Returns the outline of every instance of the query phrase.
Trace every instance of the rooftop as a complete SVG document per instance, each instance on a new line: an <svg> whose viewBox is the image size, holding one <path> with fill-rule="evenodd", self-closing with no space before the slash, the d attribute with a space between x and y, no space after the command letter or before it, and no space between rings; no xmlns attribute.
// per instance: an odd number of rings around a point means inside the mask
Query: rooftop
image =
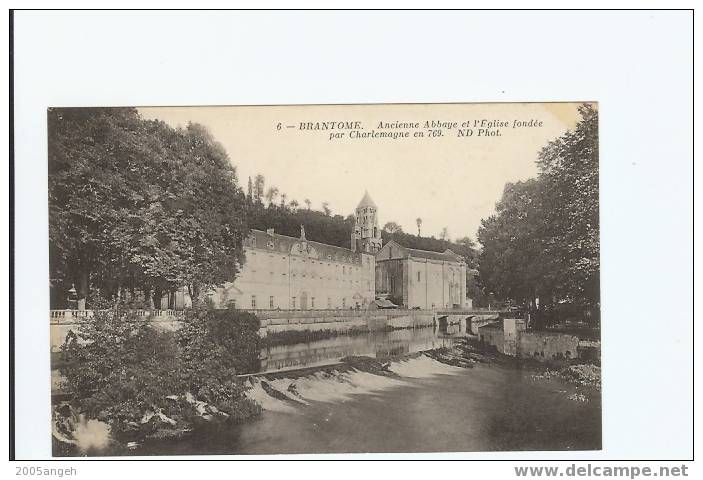
<svg viewBox="0 0 703 480"><path fill-rule="evenodd" d="M416 249L404 247L412 257L420 258L424 258L434 260L446 261L459 262L463 262L463 258L455 253L448 249L443 252L439 252Z"/></svg>
<svg viewBox="0 0 703 480"><path fill-rule="evenodd" d="M250 236L256 239L255 245L247 244L258 249L277 251L281 253L289 254L296 243L305 242L316 249L320 255L318 259L323 260L323 259L349 263L361 263L361 252L353 252L349 249L310 240L293 237L276 233L252 229Z"/></svg>
<svg viewBox="0 0 703 480"><path fill-rule="evenodd" d="M364 195L357 207L357 209L365 207L370 207L377 208L376 204L374 202L371 198L367 190L366 190Z"/></svg>

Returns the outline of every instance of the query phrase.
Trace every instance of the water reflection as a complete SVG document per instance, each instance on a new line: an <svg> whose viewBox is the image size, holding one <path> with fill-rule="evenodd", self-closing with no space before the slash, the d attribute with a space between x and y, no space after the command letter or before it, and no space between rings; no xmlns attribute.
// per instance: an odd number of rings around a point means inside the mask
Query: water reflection
<svg viewBox="0 0 703 480"><path fill-rule="evenodd" d="M260 372L269 372L297 368L317 366L335 363L344 357L354 355L382 358L449 346L461 335L460 325L443 325L438 328L426 328L371 332L365 334L349 336L343 334L333 338L301 343L264 348L261 352L261 367Z"/></svg>

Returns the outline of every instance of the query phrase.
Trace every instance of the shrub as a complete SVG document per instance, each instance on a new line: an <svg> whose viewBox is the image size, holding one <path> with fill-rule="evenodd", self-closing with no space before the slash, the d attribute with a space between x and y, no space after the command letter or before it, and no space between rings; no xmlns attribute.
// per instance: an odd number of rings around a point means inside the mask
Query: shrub
<svg viewBox="0 0 703 480"><path fill-rule="evenodd" d="M61 351L63 363L59 372L65 377L63 389L72 393L71 404L79 412L108 423L114 436L152 433L163 428L186 431L204 419L218 418L230 422L239 422L259 413L261 408L245 396L245 388L236 373L256 369L259 351L258 320L247 312L202 310L190 312L185 318L183 327L175 332L161 332L154 328L146 318L116 308L108 311L97 311L94 317L83 320L76 331L69 333Z"/></svg>

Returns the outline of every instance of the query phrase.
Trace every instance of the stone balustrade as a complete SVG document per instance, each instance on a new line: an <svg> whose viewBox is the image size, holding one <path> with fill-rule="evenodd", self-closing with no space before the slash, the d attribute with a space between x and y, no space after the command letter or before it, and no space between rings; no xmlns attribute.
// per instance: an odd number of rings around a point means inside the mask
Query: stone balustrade
<svg viewBox="0 0 703 480"><path fill-rule="evenodd" d="M94 310L84 310L66 309L64 310L50 310L50 323L55 324L62 324L75 323L83 319L92 317L94 314ZM151 317L155 319L171 319L179 317L184 314L184 310L162 309L158 309L150 310L140 309L138 310L132 310L136 315L142 317Z"/></svg>

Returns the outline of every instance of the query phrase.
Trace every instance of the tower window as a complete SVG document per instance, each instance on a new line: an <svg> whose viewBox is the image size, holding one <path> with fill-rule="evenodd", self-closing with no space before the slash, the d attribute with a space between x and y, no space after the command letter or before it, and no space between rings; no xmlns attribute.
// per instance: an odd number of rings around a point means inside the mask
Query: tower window
<svg viewBox="0 0 703 480"><path fill-rule="evenodd" d="M296 308L296 297L292 297L291 308L294 309Z"/></svg>
<svg viewBox="0 0 703 480"><path fill-rule="evenodd" d="M417 281L420 282L421 280L421 272L418 271L417 274Z"/></svg>
<svg viewBox="0 0 703 480"><path fill-rule="evenodd" d="M311 308L314 309L315 307L315 297L311 297Z"/></svg>
<svg viewBox="0 0 703 480"><path fill-rule="evenodd" d="M251 308L255 310L257 308L256 299L256 295L252 295L251 298Z"/></svg>
<svg viewBox="0 0 703 480"><path fill-rule="evenodd" d="M270 296L269 300L269 308L272 309L274 308L274 296Z"/></svg>

